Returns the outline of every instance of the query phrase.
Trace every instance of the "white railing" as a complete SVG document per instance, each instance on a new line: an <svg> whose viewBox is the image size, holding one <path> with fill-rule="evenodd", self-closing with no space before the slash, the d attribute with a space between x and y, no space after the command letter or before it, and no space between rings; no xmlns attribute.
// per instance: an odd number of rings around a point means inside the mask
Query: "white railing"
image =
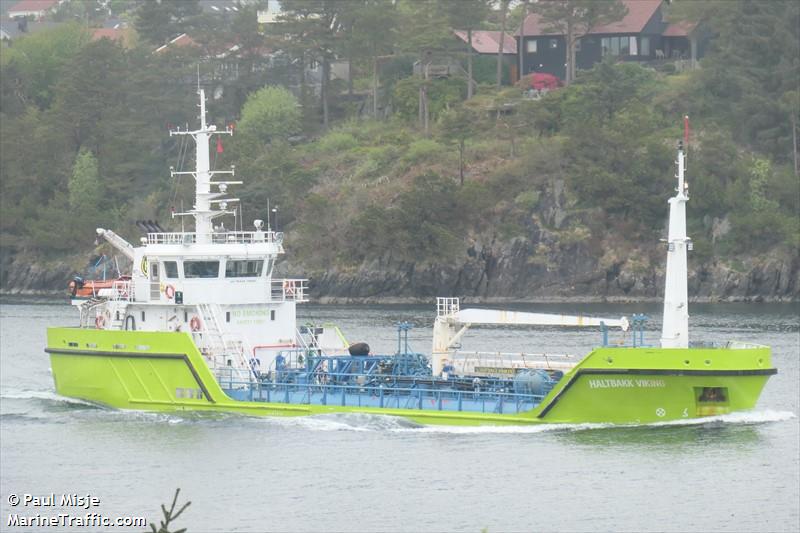
<svg viewBox="0 0 800 533"><path fill-rule="evenodd" d="M227 330L221 318L221 308L216 304L197 304L197 312L201 319L201 331L193 333L195 344L201 347L201 353L213 362L213 368L218 378L223 376L230 381L237 381L241 383L245 376L247 381L254 381L256 377L247 356L253 352L244 338Z"/></svg>
<svg viewBox="0 0 800 533"><path fill-rule="evenodd" d="M460 305L459 298L453 298L437 297L437 317L444 317L453 316L457 314L460 310Z"/></svg>
<svg viewBox="0 0 800 533"><path fill-rule="evenodd" d="M131 280L114 281L112 288L112 294L109 299L117 301L134 301L134 282L131 278Z"/></svg>
<svg viewBox="0 0 800 533"><path fill-rule="evenodd" d="M97 289L95 297L98 297L113 301L134 301L134 287L133 280L117 280L113 282L111 287Z"/></svg>
<svg viewBox="0 0 800 533"><path fill-rule="evenodd" d="M308 280L304 279L270 279L270 296L273 301L285 301L308 302L307 294L307 284Z"/></svg>
<svg viewBox="0 0 800 533"><path fill-rule="evenodd" d="M283 243L284 232L266 231L255 231L251 232L237 231L226 231L224 232L216 232L208 234L200 234L193 232L178 232L148 233L147 238L147 244L175 244L186 245L198 242L198 234L207 238L199 240L219 244L231 243L240 244L263 243Z"/></svg>
<svg viewBox="0 0 800 533"><path fill-rule="evenodd" d="M498 352L469 352L455 351L451 357L452 363L458 371L467 374L476 373L480 374L485 373L513 373L520 369L549 369L568 370L574 367L577 363L573 355L566 354L532 353Z"/></svg>
<svg viewBox="0 0 800 533"><path fill-rule="evenodd" d="M729 349L757 349L766 348L767 346L759 344L747 342L739 341L728 341L724 346L724 348Z"/></svg>

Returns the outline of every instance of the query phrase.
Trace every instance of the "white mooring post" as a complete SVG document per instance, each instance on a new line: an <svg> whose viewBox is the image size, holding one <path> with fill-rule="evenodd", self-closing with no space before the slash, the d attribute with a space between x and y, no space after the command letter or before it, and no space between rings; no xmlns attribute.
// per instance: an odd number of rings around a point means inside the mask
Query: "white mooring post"
<svg viewBox="0 0 800 533"><path fill-rule="evenodd" d="M684 180L685 164L684 143L680 143L678 149L677 172L678 185L676 195L668 200L669 208L668 244L661 344L662 348L688 348L688 323L687 250L692 249L691 241L686 234L686 203L688 199L688 187ZM685 140L688 140L688 116L685 123Z"/></svg>

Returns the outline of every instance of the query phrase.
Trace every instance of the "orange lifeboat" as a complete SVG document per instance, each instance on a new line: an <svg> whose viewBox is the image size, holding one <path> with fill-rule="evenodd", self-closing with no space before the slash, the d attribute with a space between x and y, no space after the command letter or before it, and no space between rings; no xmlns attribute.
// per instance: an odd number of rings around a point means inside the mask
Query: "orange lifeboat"
<svg viewBox="0 0 800 533"><path fill-rule="evenodd" d="M74 299L88 299L99 296L100 289L110 289L114 287L114 283L120 281L127 281L131 279L130 276L122 276L113 279L97 280L85 280L77 275L68 284L68 292L70 297Z"/></svg>

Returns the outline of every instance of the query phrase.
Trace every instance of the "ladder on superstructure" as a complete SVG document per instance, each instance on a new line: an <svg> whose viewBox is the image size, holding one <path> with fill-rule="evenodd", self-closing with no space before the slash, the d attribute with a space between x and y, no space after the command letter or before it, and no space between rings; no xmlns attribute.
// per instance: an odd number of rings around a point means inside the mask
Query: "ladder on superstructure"
<svg viewBox="0 0 800 533"><path fill-rule="evenodd" d="M202 322L203 343L207 351L207 355L212 359L216 371L234 369L247 374L247 381L253 382L257 380L254 370L247 358L246 354L251 353L247 343L244 339L226 330L219 317L219 306L215 304L197 304L197 310ZM236 366L227 366L228 358L235 360ZM223 365L218 365L218 358L223 359Z"/></svg>

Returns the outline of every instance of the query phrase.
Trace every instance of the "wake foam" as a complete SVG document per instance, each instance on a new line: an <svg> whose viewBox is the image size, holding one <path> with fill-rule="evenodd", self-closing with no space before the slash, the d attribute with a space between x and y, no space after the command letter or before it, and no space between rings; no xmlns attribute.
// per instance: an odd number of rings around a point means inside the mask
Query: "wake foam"
<svg viewBox="0 0 800 533"><path fill-rule="evenodd" d="M12 389L0 392L0 399L21 400L36 400L48 403L75 405L98 408L96 404L79 399L66 397L59 395L53 391L41 390L27 390L23 389L17 390Z"/></svg>
<svg viewBox="0 0 800 533"><path fill-rule="evenodd" d="M293 427L307 429L315 431L338 431L375 432L424 429L424 427L406 419L392 416L357 413L344 413L342 414L330 414L300 417L282 418L269 418L269 423L285 427Z"/></svg>
<svg viewBox="0 0 800 533"><path fill-rule="evenodd" d="M716 425L724 424L749 425L782 422L796 418L795 414L789 411L759 410L733 413L708 417L641 424L624 425L605 423L559 424L536 424L520 426L438 426L420 425L403 418L383 415L365 414L335 414L292 418L270 419L270 423L286 427L294 427L317 431L342 431L432 434L480 435L491 434L534 434L554 432L574 432L603 429L607 430L641 428Z"/></svg>
<svg viewBox="0 0 800 533"><path fill-rule="evenodd" d="M742 411L721 415L699 418L683 420L677 420L652 423L647 426L673 426L692 425L715 424L723 423L726 424L757 424L787 421L797 417L792 411L779 411L766 409L757 411Z"/></svg>
<svg viewBox="0 0 800 533"><path fill-rule="evenodd" d="M795 419L797 415L790 411L766 410L745 411L707 417L638 424L621 425L605 423L561 424L543 424L495 426L444 426L422 425L401 417L361 413L336 413L311 416L289 417L251 417L230 413L189 411L177 413L162 413L145 411L109 409L87 401L61 396L53 391L18 389L6 389L0 393L0 400L32 400L52 406L91 408L111 418L170 424L195 423L240 423L246 419L284 428L297 428L315 431L339 431L466 435L473 434L534 434L554 432L571 432L602 429L635 428L715 425L752 425L782 422ZM7 411L0 415L6 421L23 418L32 419L47 418L40 415Z"/></svg>

